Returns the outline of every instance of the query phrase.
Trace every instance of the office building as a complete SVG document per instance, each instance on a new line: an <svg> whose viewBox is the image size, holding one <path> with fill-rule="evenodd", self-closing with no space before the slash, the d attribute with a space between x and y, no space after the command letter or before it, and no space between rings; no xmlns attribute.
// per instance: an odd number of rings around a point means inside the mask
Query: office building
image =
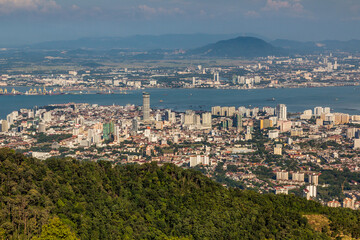
<svg viewBox="0 0 360 240"><path fill-rule="evenodd" d="M235 113L233 119L233 126L239 131L243 130L242 129L242 117L240 113Z"/></svg>
<svg viewBox="0 0 360 240"><path fill-rule="evenodd" d="M150 119L150 94L144 92L143 95L143 121L149 121Z"/></svg>
<svg viewBox="0 0 360 240"><path fill-rule="evenodd" d="M139 126L138 120L135 118L132 120L132 132L133 134L137 134Z"/></svg>
<svg viewBox="0 0 360 240"><path fill-rule="evenodd" d="M214 75L214 82L219 83L220 82L219 73L220 72L215 72Z"/></svg>

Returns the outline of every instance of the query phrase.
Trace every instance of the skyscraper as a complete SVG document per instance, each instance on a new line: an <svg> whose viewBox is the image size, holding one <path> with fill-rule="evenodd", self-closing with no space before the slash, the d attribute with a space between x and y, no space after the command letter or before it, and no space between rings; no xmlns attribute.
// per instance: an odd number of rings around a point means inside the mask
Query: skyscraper
<svg viewBox="0 0 360 240"><path fill-rule="evenodd" d="M1 131L3 132L7 132L9 129L9 124L7 120L2 120L1 123Z"/></svg>
<svg viewBox="0 0 360 240"><path fill-rule="evenodd" d="M276 114L279 120L287 120L287 108L285 104L278 104L276 108Z"/></svg>
<svg viewBox="0 0 360 240"><path fill-rule="evenodd" d="M208 113L202 113L202 124L204 127L211 128L212 124L212 117L211 113L207 112Z"/></svg>
<svg viewBox="0 0 360 240"><path fill-rule="evenodd" d="M133 134L136 135L138 131L139 123L138 125L138 121L135 117L132 121L132 129L131 129Z"/></svg>
<svg viewBox="0 0 360 240"><path fill-rule="evenodd" d="M214 75L214 82L220 82L219 73L220 72L215 72Z"/></svg>
<svg viewBox="0 0 360 240"><path fill-rule="evenodd" d="M148 121L150 118L150 94L145 92L143 94L143 119L144 121Z"/></svg>
<svg viewBox="0 0 360 240"><path fill-rule="evenodd" d="M237 130L240 131L242 130L242 117L240 113L235 113L233 117L233 121L234 127L236 127Z"/></svg>

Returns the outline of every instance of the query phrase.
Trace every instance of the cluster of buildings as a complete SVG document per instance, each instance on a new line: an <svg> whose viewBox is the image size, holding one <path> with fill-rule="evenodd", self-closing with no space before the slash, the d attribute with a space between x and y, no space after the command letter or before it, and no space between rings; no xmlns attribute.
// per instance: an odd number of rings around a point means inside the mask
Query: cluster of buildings
<svg viewBox="0 0 360 240"><path fill-rule="evenodd" d="M320 201L331 206L338 206L333 201L340 201L339 196L323 196L329 186L321 180L321 172L348 169L352 172L359 172L360 159L358 150L360 143L359 116L340 113L332 113L330 108L317 107L312 110L306 110L300 115L289 115L285 104L279 104L275 107L257 107L213 106L211 112L190 110L183 112L177 112L170 109L151 109L150 94L143 92L143 106L125 105L100 106L96 104L77 104L73 103L53 105L42 108L15 110L1 121L0 146L12 148L42 160L51 157L71 157L82 160L93 161L101 160L110 161L114 164L136 163L141 164L151 161L170 162L179 166L200 168L209 176L218 179L230 179L240 182L247 188L262 192L271 192L287 194L293 191L301 192L304 197ZM346 194L356 201L350 207L357 209L357 200L360 196L355 187ZM341 206L350 206L347 202ZM218 171L220 165L223 171Z"/></svg>
<svg viewBox="0 0 360 240"><path fill-rule="evenodd" d="M58 94L76 91L83 94L96 92L101 93L122 93L130 89L161 88L213 88L232 89L277 88L333 86L357 85L360 74L359 57L350 55L346 53L338 53L325 55L307 55L299 57L274 57L260 58L253 60L222 61L219 65L205 61L199 61L199 65L191 64L186 67L176 61L172 61L169 67L153 65L149 63L146 67L138 66L132 68L122 67L124 68L104 67L100 69L93 67L78 67L74 70L68 70L58 69L53 72L46 71L42 73L37 70L32 73L24 74L16 74L4 71L0 76L0 94L26 94L30 95L45 94ZM31 89L21 91L15 90L12 86L27 86Z"/></svg>

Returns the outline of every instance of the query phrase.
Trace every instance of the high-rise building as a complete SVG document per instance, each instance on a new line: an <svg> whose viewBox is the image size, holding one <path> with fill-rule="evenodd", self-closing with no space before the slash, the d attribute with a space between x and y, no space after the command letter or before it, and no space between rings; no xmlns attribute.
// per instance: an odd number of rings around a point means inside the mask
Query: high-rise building
<svg viewBox="0 0 360 240"><path fill-rule="evenodd" d="M319 175L315 173L311 174L309 174L309 183L316 186L318 185L318 179Z"/></svg>
<svg viewBox="0 0 360 240"><path fill-rule="evenodd" d="M135 117L132 121L132 132L133 134L137 134L139 126L138 121Z"/></svg>
<svg viewBox="0 0 360 240"><path fill-rule="evenodd" d="M274 155L282 155L282 146L279 144L277 144L274 148Z"/></svg>
<svg viewBox="0 0 360 240"><path fill-rule="evenodd" d="M316 198L317 194L317 189L316 185L308 185L310 186L306 186L306 188L304 190L305 195L308 201L309 200L312 198Z"/></svg>
<svg viewBox="0 0 360 240"><path fill-rule="evenodd" d="M307 119L305 120L311 119L312 115L312 110L310 109L306 110L303 112L304 113L300 115L300 119Z"/></svg>
<svg viewBox="0 0 360 240"><path fill-rule="evenodd" d="M14 120L17 118L18 114L18 113L17 111L13 111L13 112L7 115L7 119L5 119L9 122L8 123L9 126L14 124Z"/></svg>
<svg viewBox="0 0 360 240"><path fill-rule="evenodd" d="M144 121L148 121L150 118L150 94L145 92L143 94L143 119Z"/></svg>
<svg viewBox="0 0 360 240"><path fill-rule="evenodd" d="M268 119L261 119L260 122L260 129L264 129L273 127L273 123L272 120Z"/></svg>
<svg viewBox="0 0 360 240"><path fill-rule="evenodd" d="M51 112L45 112L43 115L43 120L46 122L51 122Z"/></svg>
<svg viewBox="0 0 360 240"><path fill-rule="evenodd" d="M229 116L229 107L222 107L221 110L221 116Z"/></svg>
<svg viewBox="0 0 360 240"><path fill-rule="evenodd" d="M287 108L285 104L278 104L276 108L276 114L279 120L287 120Z"/></svg>
<svg viewBox="0 0 360 240"><path fill-rule="evenodd" d="M243 130L242 129L242 117L240 113L235 113L233 119L233 124L235 128L239 131Z"/></svg>
<svg viewBox="0 0 360 240"><path fill-rule="evenodd" d="M322 107L315 107L314 110L314 115L317 117L321 116L321 115L323 112L324 111Z"/></svg>
<svg viewBox="0 0 360 240"><path fill-rule="evenodd" d="M193 167L200 164L205 165L210 165L209 157L205 155L192 155L194 156L190 156L190 167Z"/></svg>
<svg viewBox="0 0 360 240"><path fill-rule="evenodd" d="M235 113L236 109L233 105L232 107L228 107L228 109L227 116L232 117Z"/></svg>
<svg viewBox="0 0 360 240"><path fill-rule="evenodd" d="M221 125L222 129L230 129L233 125L233 121L230 119L226 119L222 121L221 120Z"/></svg>
<svg viewBox="0 0 360 240"><path fill-rule="evenodd" d="M113 136L114 132L114 122L110 121L112 122L104 123L103 126L103 139L106 140L113 140L114 134Z"/></svg>
<svg viewBox="0 0 360 240"><path fill-rule="evenodd" d="M355 137L356 129L357 128L348 128L346 131L346 137L350 139L354 138Z"/></svg>
<svg viewBox="0 0 360 240"><path fill-rule="evenodd" d="M165 116L165 120L170 122L171 123L175 123L176 121L176 117L174 112L172 112L169 108L167 111L166 109Z"/></svg>
<svg viewBox="0 0 360 240"><path fill-rule="evenodd" d="M354 139L353 149L360 149L360 139Z"/></svg>
<svg viewBox="0 0 360 240"><path fill-rule="evenodd" d="M1 123L1 131L3 132L7 132L9 129L9 124L7 120L2 120Z"/></svg>
<svg viewBox="0 0 360 240"><path fill-rule="evenodd" d="M196 78L194 76L192 80L192 85L195 86L196 84Z"/></svg>
<svg viewBox="0 0 360 240"><path fill-rule="evenodd" d="M217 116L221 115L221 107L219 106L216 106L212 107L211 111L212 109L212 115L216 115Z"/></svg>
<svg viewBox="0 0 360 240"><path fill-rule="evenodd" d="M201 124L201 116L197 114L195 114L194 117L194 124L198 126L202 125Z"/></svg>
<svg viewBox="0 0 360 240"><path fill-rule="evenodd" d="M212 117L211 113L207 112L206 113L202 113L202 123L203 127L210 128L212 127Z"/></svg>
<svg viewBox="0 0 360 240"><path fill-rule="evenodd" d="M220 82L219 73L220 72L215 72L214 75L214 82Z"/></svg>
<svg viewBox="0 0 360 240"><path fill-rule="evenodd" d="M192 110L187 110L185 115L184 118L184 125L191 125L195 124L195 112L191 111Z"/></svg>
<svg viewBox="0 0 360 240"><path fill-rule="evenodd" d="M288 172L286 171L280 171L276 172L276 180L287 180L289 179L288 174Z"/></svg>
<svg viewBox="0 0 360 240"><path fill-rule="evenodd" d="M44 122L40 122L42 123L39 123L39 130L38 128L39 133L43 133L46 132L46 124Z"/></svg>
<svg viewBox="0 0 360 240"><path fill-rule="evenodd" d="M304 182L304 173L299 172L296 172L292 173L292 180L295 181L300 182Z"/></svg>

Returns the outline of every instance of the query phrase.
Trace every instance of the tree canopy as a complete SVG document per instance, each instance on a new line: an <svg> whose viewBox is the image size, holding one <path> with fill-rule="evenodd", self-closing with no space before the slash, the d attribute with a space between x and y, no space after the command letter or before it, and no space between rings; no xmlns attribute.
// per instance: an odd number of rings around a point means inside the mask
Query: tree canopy
<svg viewBox="0 0 360 240"><path fill-rule="evenodd" d="M226 188L194 170L185 170L169 163L159 166L155 163L140 165L130 165L114 166L108 162L82 162L70 159L50 159L42 162L7 149L0 149L0 239L56 239L51 237L56 236L62 239L236 239L329 239L329 232L336 234L346 234L356 238L360 238L360 212L347 209L333 209L323 206L316 202L290 195L261 194L236 188ZM315 231L304 216L306 214L321 214L330 219L330 231L324 232Z"/></svg>

